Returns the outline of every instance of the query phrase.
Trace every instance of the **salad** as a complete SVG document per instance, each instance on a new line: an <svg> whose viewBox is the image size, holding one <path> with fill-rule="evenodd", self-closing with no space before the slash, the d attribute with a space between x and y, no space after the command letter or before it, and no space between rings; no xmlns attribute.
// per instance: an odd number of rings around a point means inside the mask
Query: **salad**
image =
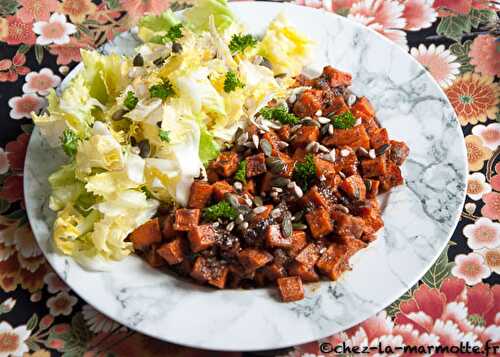
<svg viewBox="0 0 500 357"><path fill-rule="evenodd" d="M138 35L143 42L131 57L81 50L83 67L59 95L54 90L48 95L48 109L41 115L33 114L33 119L44 137L54 147L61 146L69 160L48 178L51 186L50 208L58 213L53 228L53 241L57 249L90 269L105 269L107 263L125 258L135 250L128 236L164 208L187 206L192 184L196 178L205 177L207 164L233 142L236 133L254 121L256 114L272 100L287 98L294 89L290 88L306 63L310 60L313 43L293 28L282 14L273 20L261 38L249 34L231 12L225 0L201 0L193 7L178 15L168 11L160 15L143 17L138 25Z"/></svg>

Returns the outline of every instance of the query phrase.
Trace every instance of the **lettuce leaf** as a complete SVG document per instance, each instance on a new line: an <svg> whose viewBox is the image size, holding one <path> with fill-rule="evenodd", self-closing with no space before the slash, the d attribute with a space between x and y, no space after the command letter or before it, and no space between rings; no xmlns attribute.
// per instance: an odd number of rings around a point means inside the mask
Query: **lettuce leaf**
<svg viewBox="0 0 500 357"><path fill-rule="evenodd" d="M85 192L84 183L76 179L74 165L70 164L71 165L64 165L55 172L50 175L48 179L52 192L49 201L49 207L54 211L58 211L62 209L66 206L75 202L81 194Z"/></svg>
<svg viewBox="0 0 500 357"><path fill-rule="evenodd" d="M209 27L209 17L213 15L215 24L218 30L222 31L229 27L235 20L234 14L231 11L226 0L199 0L196 5L188 9L184 13L184 17L186 20L186 24L193 32L200 32L207 31Z"/></svg>
<svg viewBox="0 0 500 357"><path fill-rule="evenodd" d="M149 42L157 36L161 36L166 34L171 27L176 25L180 23L180 22L175 16L173 12L170 9L158 15L147 15L141 18L138 25L138 35L141 40L145 42Z"/></svg>
<svg viewBox="0 0 500 357"><path fill-rule="evenodd" d="M206 165L210 161L214 159L218 156L220 149L219 145L214 138L212 134L211 135L203 125L200 129L200 137L199 152L199 156L203 164Z"/></svg>

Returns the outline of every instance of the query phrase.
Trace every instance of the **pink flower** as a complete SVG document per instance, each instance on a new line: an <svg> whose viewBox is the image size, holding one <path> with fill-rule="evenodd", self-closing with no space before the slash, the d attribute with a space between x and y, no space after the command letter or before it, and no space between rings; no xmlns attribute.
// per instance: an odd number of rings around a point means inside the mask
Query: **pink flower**
<svg viewBox="0 0 500 357"><path fill-rule="evenodd" d="M434 9L438 10L439 16L446 16L460 14L464 15L469 13L471 9L471 0L435 0L433 5Z"/></svg>
<svg viewBox="0 0 500 357"><path fill-rule="evenodd" d="M166 10L170 6L169 1L163 0L121 0L120 3L123 8L132 19L137 19L146 13L159 14Z"/></svg>
<svg viewBox="0 0 500 357"><path fill-rule="evenodd" d="M467 194L471 199L476 201L480 199L486 193L491 192L491 187L487 182L486 184L486 179L484 175L480 172L476 172L468 176L467 185Z"/></svg>
<svg viewBox="0 0 500 357"><path fill-rule="evenodd" d="M8 143L5 148L11 169L17 172L22 172L24 167L26 152L29 141L29 135L25 133L21 133L15 140Z"/></svg>
<svg viewBox="0 0 500 357"><path fill-rule="evenodd" d="M90 0L63 0L61 7L61 11L70 16L71 22L78 23L82 23L85 19L86 16L94 14L96 10L96 5Z"/></svg>
<svg viewBox="0 0 500 357"><path fill-rule="evenodd" d="M62 65L66 65L74 61L77 62L81 61L80 50L83 49L90 48L89 42L82 39L78 40L72 37L71 36L70 42L64 45L50 45L49 52L53 55L57 56L57 64Z"/></svg>
<svg viewBox="0 0 500 357"><path fill-rule="evenodd" d="M500 123L492 123L487 126L481 125L477 125L472 128L472 133L475 135L480 136L483 140L485 146L492 150L496 150L500 145Z"/></svg>
<svg viewBox="0 0 500 357"><path fill-rule="evenodd" d="M403 16L406 22L405 30L416 31L432 26L432 24L437 18L437 14L436 12L429 3L429 1L423 0L407 0L404 4Z"/></svg>
<svg viewBox="0 0 500 357"><path fill-rule="evenodd" d="M46 304L49 309L51 315L56 316L62 315L67 316L71 314L73 306L77 303L78 299L74 296L70 295L65 291L63 291L52 297L47 300Z"/></svg>
<svg viewBox="0 0 500 357"><path fill-rule="evenodd" d="M32 45L36 42L36 37L32 30L33 24L32 22L23 22L19 17L15 16L7 16L8 26L8 32L7 37L3 39L7 44L12 45L26 44L27 45Z"/></svg>
<svg viewBox="0 0 500 357"><path fill-rule="evenodd" d="M53 12L57 10L59 6L59 2L56 0L20 0L18 4L22 5L21 9L17 12L17 16L24 22L27 23L31 22L35 20L40 21L46 21L49 17L51 12Z"/></svg>
<svg viewBox="0 0 500 357"><path fill-rule="evenodd" d="M2 175L8 172L9 168L9 162L7 156L7 155L3 149L4 148L0 148L0 175Z"/></svg>
<svg viewBox="0 0 500 357"><path fill-rule="evenodd" d="M43 108L45 104L45 99L41 98L34 94L23 94L23 97L12 97L8 102L9 106L12 108L10 112L10 116L14 119L31 118L31 113L33 112L37 113Z"/></svg>
<svg viewBox="0 0 500 357"><path fill-rule="evenodd" d="M23 199L23 177L16 175L8 175L5 179L1 188L0 193L0 198L4 199L10 203L14 203Z"/></svg>
<svg viewBox="0 0 500 357"><path fill-rule="evenodd" d="M489 218L481 217L473 224L466 225L463 230L464 235L468 238L467 243L470 248L474 250L485 248L494 248L500 245L500 223L493 223Z"/></svg>
<svg viewBox="0 0 500 357"><path fill-rule="evenodd" d="M500 220L500 193L496 192L492 192L485 194L482 198L485 203L485 205L481 210L482 215L489 218L493 220Z"/></svg>
<svg viewBox="0 0 500 357"><path fill-rule="evenodd" d="M59 45L67 44L70 40L70 35L76 32L76 27L72 24L67 22L66 18L63 14L55 13L50 16L49 22L41 21L34 23L33 28L34 32L39 35L36 40L36 43L40 45L47 45L53 43Z"/></svg>
<svg viewBox="0 0 500 357"><path fill-rule="evenodd" d="M299 0L294 2L297 3L295 4L302 5L307 7L316 8L321 8L325 7L329 5L328 1L322 0Z"/></svg>
<svg viewBox="0 0 500 357"><path fill-rule="evenodd" d="M404 5L395 0L361 0L361 1L353 4L348 17L365 25L382 34L403 47L406 47L406 34L400 30L406 26L406 21L403 15Z"/></svg>
<svg viewBox="0 0 500 357"><path fill-rule="evenodd" d="M106 332L110 332L119 326L118 324L93 308L89 305L84 305L82 309L82 313L85 320L90 330L96 333Z"/></svg>
<svg viewBox="0 0 500 357"><path fill-rule="evenodd" d="M455 276L464 279L467 284L471 285L475 285L479 283L484 279L488 278L491 274L490 269L486 265L484 259L481 255L474 252L472 252L466 255L460 254L455 257L455 265L452 269L451 273Z"/></svg>
<svg viewBox="0 0 500 357"><path fill-rule="evenodd" d="M494 36L490 35L479 35L474 40L469 51L470 63L475 66L476 71L486 75L496 76L500 76L500 63L496 40Z"/></svg>
<svg viewBox="0 0 500 357"><path fill-rule="evenodd" d="M435 44L431 44L427 49L425 45L420 44L418 48L412 48L409 53L427 69L441 86L446 87L450 85L455 80L456 76L459 72L460 64L454 61L457 59L449 50L445 49L444 45L435 46Z"/></svg>
<svg viewBox="0 0 500 357"><path fill-rule="evenodd" d="M484 257L486 264L491 270L493 272L497 274L500 274L500 247L492 249L483 249L478 251L478 253L482 255Z"/></svg>
<svg viewBox="0 0 500 357"><path fill-rule="evenodd" d="M21 53L17 52L12 59L13 60L7 59L0 60L0 82L5 81L15 82L18 78L18 75L25 75L31 70L24 65L26 61L26 56Z"/></svg>
<svg viewBox="0 0 500 357"><path fill-rule="evenodd" d="M44 281L47 286L47 289L49 293L54 294L58 292L63 291L69 292L71 290L70 289L54 272L50 272L44 277Z"/></svg>
<svg viewBox="0 0 500 357"><path fill-rule="evenodd" d="M493 189L497 191L500 191L500 162L495 165L495 169L496 175L492 176L490 182Z"/></svg>
<svg viewBox="0 0 500 357"><path fill-rule="evenodd" d="M29 73L26 77L26 82L22 88L24 93L37 93L44 96L48 94L51 88L56 87L60 82L60 77L54 74L51 69L47 68L43 68L40 72L33 72Z"/></svg>

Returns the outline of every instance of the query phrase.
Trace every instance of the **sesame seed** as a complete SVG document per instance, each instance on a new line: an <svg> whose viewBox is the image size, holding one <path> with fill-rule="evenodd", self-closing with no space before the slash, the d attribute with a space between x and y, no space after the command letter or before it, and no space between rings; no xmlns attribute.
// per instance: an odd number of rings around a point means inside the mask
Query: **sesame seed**
<svg viewBox="0 0 500 357"><path fill-rule="evenodd" d="M340 151L340 155L343 157L345 157L349 156L350 152L348 149L343 149Z"/></svg>

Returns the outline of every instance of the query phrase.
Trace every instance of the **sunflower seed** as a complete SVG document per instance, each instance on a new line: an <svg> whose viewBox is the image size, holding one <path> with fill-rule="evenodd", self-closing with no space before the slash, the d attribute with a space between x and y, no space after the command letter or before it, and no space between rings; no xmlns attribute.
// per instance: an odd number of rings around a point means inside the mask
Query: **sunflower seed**
<svg viewBox="0 0 500 357"><path fill-rule="evenodd" d="M292 94L288 99L289 102L291 103L295 103L297 99L297 96L294 94Z"/></svg>
<svg viewBox="0 0 500 357"><path fill-rule="evenodd" d="M274 187L274 186L270 189L272 189L272 191L280 193L283 192L283 189L279 187Z"/></svg>
<svg viewBox="0 0 500 357"><path fill-rule="evenodd" d="M326 154L320 154L320 158L327 161L334 163L336 161L334 160L333 160L330 154L330 153Z"/></svg>
<svg viewBox="0 0 500 357"><path fill-rule="evenodd" d="M272 154L273 149L271 145L268 140L264 139L261 139L260 142L260 146L262 150L267 157L270 157Z"/></svg>
<svg viewBox="0 0 500 357"><path fill-rule="evenodd" d="M319 122L319 123L324 124L330 123L330 119L325 117L324 117L321 116L317 118Z"/></svg>
<svg viewBox="0 0 500 357"><path fill-rule="evenodd" d="M282 233L285 238L291 237L293 229L292 222L289 216L288 216L283 219L281 226Z"/></svg>
<svg viewBox="0 0 500 357"><path fill-rule="evenodd" d="M319 110L314 114L319 117L320 116L322 116L322 110Z"/></svg>
<svg viewBox="0 0 500 357"><path fill-rule="evenodd" d="M240 227L244 230L248 229L249 225L249 223L247 222L243 222Z"/></svg>
<svg viewBox="0 0 500 357"><path fill-rule="evenodd" d="M214 222L212 225L213 228L218 228L220 224L219 222Z"/></svg>
<svg viewBox="0 0 500 357"><path fill-rule="evenodd" d="M248 197L245 198L245 203L250 207L252 207L253 203L253 201Z"/></svg>
<svg viewBox="0 0 500 357"><path fill-rule="evenodd" d="M278 208L271 210L271 217L273 218L277 218L281 216L281 210Z"/></svg>
<svg viewBox="0 0 500 357"><path fill-rule="evenodd" d="M320 131L321 135L323 136L327 136L328 134L328 125L323 125L323 126Z"/></svg>
<svg viewBox="0 0 500 357"><path fill-rule="evenodd" d="M349 214L349 209L345 206L341 204L335 204L334 206L333 204L333 209L341 211L347 214L348 212Z"/></svg>
<svg viewBox="0 0 500 357"><path fill-rule="evenodd" d="M295 183L294 181L290 181L287 185L287 188L292 189L293 189L293 188L295 184Z"/></svg>
<svg viewBox="0 0 500 357"><path fill-rule="evenodd" d="M296 124L298 125L294 125L291 129L292 134L293 133L297 131L297 130L301 128L301 125L300 124Z"/></svg>
<svg viewBox="0 0 500 357"><path fill-rule="evenodd" d="M140 151L139 155L143 158L145 158L149 157L151 149L149 142L146 138L138 143L138 146Z"/></svg>
<svg viewBox="0 0 500 357"><path fill-rule="evenodd" d="M315 121L310 117L306 117L304 118L299 122L302 124L308 126L315 125Z"/></svg>
<svg viewBox="0 0 500 357"><path fill-rule="evenodd" d="M290 145L287 142L283 141L278 141L277 144L278 148L283 149L288 147Z"/></svg>
<svg viewBox="0 0 500 357"><path fill-rule="evenodd" d="M347 99L347 103L349 107L353 105L356 102L357 98L355 95L351 94Z"/></svg>
<svg viewBox="0 0 500 357"><path fill-rule="evenodd" d="M259 214L264 212L264 210L265 212L267 208L264 206L261 206L254 208L253 211L255 214Z"/></svg>
<svg viewBox="0 0 500 357"><path fill-rule="evenodd" d="M362 147L359 147L358 150L358 155L362 156L363 157L368 157L369 155L368 151Z"/></svg>
<svg viewBox="0 0 500 357"><path fill-rule="evenodd" d="M133 62L133 66L142 67L144 64L144 60L141 54L139 53L134 57Z"/></svg>
<svg viewBox="0 0 500 357"><path fill-rule="evenodd" d="M290 181L290 179L282 177L277 177L273 179L272 178L271 185L275 187L286 187Z"/></svg>
<svg viewBox="0 0 500 357"><path fill-rule="evenodd" d="M348 149L343 149L340 151L340 155L343 157L345 157L349 156L350 152Z"/></svg>
<svg viewBox="0 0 500 357"><path fill-rule="evenodd" d="M255 134L253 134L252 137L253 144L255 148L258 148L259 146L259 139L257 135Z"/></svg>
<svg viewBox="0 0 500 357"><path fill-rule="evenodd" d="M241 191L243 188L243 186L241 182L237 181L233 183L234 188L238 191Z"/></svg>
<svg viewBox="0 0 500 357"><path fill-rule="evenodd" d="M341 178L344 179L346 178L346 176L342 171L338 171L340 172L338 173Z"/></svg>
<svg viewBox="0 0 500 357"><path fill-rule="evenodd" d="M248 132L245 132L239 136L237 140L237 144L240 145L244 145L248 140L249 136Z"/></svg>
<svg viewBox="0 0 500 357"><path fill-rule="evenodd" d="M334 128L332 124L329 124L328 127L328 133L331 135L333 135L334 131Z"/></svg>
<svg viewBox="0 0 500 357"><path fill-rule="evenodd" d="M154 64L158 67L162 66L166 59L167 58L161 57L156 59L153 61L153 65Z"/></svg>
<svg viewBox="0 0 500 357"><path fill-rule="evenodd" d="M312 142L310 142L306 147L306 151L309 152L317 152L319 148L319 143L318 143L314 141Z"/></svg>
<svg viewBox="0 0 500 357"><path fill-rule="evenodd" d="M368 153L368 155L371 159L375 159L376 157L376 153L374 149L370 149Z"/></svg>
<svg viewBox="0 0 500 357"><path fill-rule="evenodd" d="M181 44L176 42L175 41L172 45L172 52L175 53L180 53L182 50L183 49Z"/></svg>
<svg viewBox="0 0 500 357"><path fill-rule="evenodd" d="M237 197L235 195L231 194L228 194L224 195L226 200L227 200L230 205L234 208L238 208L240 205L240 204Z"/></svg>
<svg viewBox="0 0 500 357"><path fill-rule="evenodd" d="M303 196L303 192L301 188L296 184L295 183L293 190L294 188L294 192L297 197L300 198Z"/></svg>
<svg viewBox="0 0 500 357"><path fill-rule="evenodd" d="M265 119L263 119L262 122L262 124L270 128L275 129L281 129L282 127L282 125L278 123L273 122Z"/></svg>
<svg viewBox="0 0 500 357"><path fill-rule="evenodd" d="M323 145L319 144L318 146L318 150L323 152L324 153L329 153L329 149Z"/></svg>
<svg viewBox="0 0 500 357"><path fill-rule="evenodd" d="M293 226L292 224L293 229L300 230L305 230L307 229L307 225L306 225L302 223L293 223Z"/></svg>
<svg viewBox="0 0 500 357"><path fill-rule="evenodd" d="M111 119L114 121L116 121L121 120L126 113L128 113L128 110L123 108L121 108L114 112Z"/></svg>
<svg viewBox="0 0 500 357"><path fill-rule="evenodd" d="M234 229L235 225L235 223L234 222L230 222L226 227L226 230L230 232L231 231Z"/></svg>
<svg viewBox="0 0 500 357"><path fill-rule="evenodd" d="M390 147L390 144L384 144L375 150L376 156L380 156L384 154Z"/></svg>
<svg viewBox="0 0 500 357"><path fill-rule="evenodd" d="M235 221L238 224L242 223L244 220L244 216L241 214L239 214Z"/></svg>

